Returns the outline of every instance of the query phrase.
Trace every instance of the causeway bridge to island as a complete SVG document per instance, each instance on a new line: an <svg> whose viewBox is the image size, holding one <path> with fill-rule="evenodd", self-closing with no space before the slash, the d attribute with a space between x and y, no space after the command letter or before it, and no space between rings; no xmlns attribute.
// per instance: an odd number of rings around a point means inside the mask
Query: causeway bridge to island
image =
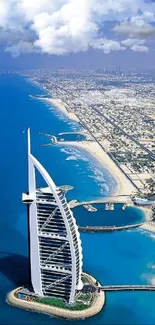
<svg viewBox="0 0 155 325"><path fill-rule="evenodd" d="M119 291L155 291L155 285L110 285L106 286L102 286L97 288L99 289L106 292Z"/></svg>

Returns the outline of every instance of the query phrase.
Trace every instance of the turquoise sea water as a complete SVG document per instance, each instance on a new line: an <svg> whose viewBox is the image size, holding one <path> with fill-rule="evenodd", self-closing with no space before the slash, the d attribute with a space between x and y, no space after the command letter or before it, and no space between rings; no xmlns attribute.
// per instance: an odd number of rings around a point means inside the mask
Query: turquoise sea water
<svg viewBox="0 0 155 325"><path fill-rule="evenodd" d="M11 307L6 302L6 294L15 287L26 282L28 270L27 249L27 228L25 207L21 204L21 193L27 190L27 147L25 131L29 125L32 130L32 152L44 165L58 185L68 184L74 186L74 190L69 192L69 197L80 200L93 199L110 194L116 185L112 176L104 169L88 154L78 149L65 146L57 147L39 147L49 139L39 135L39 132L55 133L75 131L81 128L75 123L70 121L54 108L50 108L41 101L30 99L29 95L43 94L44 92L35 85L27 82L23 77L8 75L0 75L0 82L0 126L1 151L0 168L1 193L0 200L0 324L67 324L66 320L60 320L43 315L29 312ZM143 231L135 230L112 233L96 234L81 234L84 257L84 270L92 274L103 284L128 284L155 283L155 235ZM106 297L106 305L103 311L94 318L85 321L73 322L77 324L155 324L154 306L155 302L155 292L132 293L109 293ZM42 185L40 178L37 185Z"/></svg>

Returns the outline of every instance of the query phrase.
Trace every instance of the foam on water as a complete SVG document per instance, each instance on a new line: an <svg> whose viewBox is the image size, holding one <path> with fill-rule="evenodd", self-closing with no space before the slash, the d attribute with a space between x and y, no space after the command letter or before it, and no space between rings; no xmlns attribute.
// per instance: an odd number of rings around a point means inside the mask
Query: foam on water
<svg viewBox="0 0 155 325"><path fill-rule="evenodd" d="M87 163L87 169L85 169L85 171L90 179L94 180L93 181L99 189L100 196L101 195L112 195L113 189L117 188L116 187L116 183L114 179L102 165L85 151L86 150L81 150L74 147L71 148L66 146L64 149L64 147L59 150L65 154L70 156L66 158L66 161L74 161L72 160L82 161ZM108 183L107 181L108 178Z"/></svg>
<svg viewBox="0 0 155 325"><path fill-rule="evenodd" d="M54 116L58 116L57 117L65 122L67 122L68 125L71 126L72 130L72 132L76 132L81 131L82 128L80 124L79 124L73 120L72 120L66 115L62 112L61 111L59 108L57 108L51 104L47 102L45 104L49 109L49 110L56 115Z"/></svg>
<svg viewBox="0 0 155 325"><path fill-rule="evenodd" d="M149 230L141 228L139 231L143 234L144 234L149 237L153 240L155 241L155 234L152 230L152 232Z"/></svg>
<svg viewBox="0 0 155 325"><path fill-rule="evenodd" d="M65 159L67 160L79 160L87 162L88 160L85 156L80 150L76 149L73 147L69 148L69 147L64 148L66 149L61 149L60 151L65 153L65 154L70 156Z"/></svg>
<svg viewBox="0 0 155 325"><path fill-rule="evenodd" d="M66 161L71 161L76 160L74 161L78 160L76 156L68 156L70 157L66 158Z"/></svg>

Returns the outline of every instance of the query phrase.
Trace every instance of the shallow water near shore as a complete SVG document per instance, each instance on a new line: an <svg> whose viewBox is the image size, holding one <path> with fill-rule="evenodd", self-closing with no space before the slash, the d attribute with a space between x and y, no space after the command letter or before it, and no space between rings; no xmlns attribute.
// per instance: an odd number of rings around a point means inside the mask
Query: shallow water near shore
<svg viewBox="0 0 155 325"><path fill-rule="evenodd" d="M27 190L27 141L25 131L30 125L32 136L32 152L43 164L58 185L68 184L74 186L73 190L68 193L68 199L93 200L102 196L107 196L112 190L115 183L112 177L107 174L99 163L87 153L77 148L70 151L64 147L40 147L40 144L48 143L48 138L41 136L39 132L51 133L68 132L81 129L77 123L71 121L56 109L40 101L32 99L28 96L47 93L17 75L0 75L0 93L1 107L0 114L1 126L0 130L1 142L1 158L0 162L1 178L1 197L0 214L1 222L0 233L1 237L0 246L0 324L67 324L68 322L43 315L29 312L11 307L6 302L6 294L11 290L27 281L28 273L27 242L27 228L26 211L21 202L21 193ZM103 284L132 284L155 283L155 235L145 231L134 230L105 234L81 234L84 258L84 270L94 276ZM155 324L154 306L155 302L155 292L129 292L127 293L110 293L106 295L106 306L100 314L90 320L74 322L76 324ZM37 185L42 185L40 178Z"/></svg>

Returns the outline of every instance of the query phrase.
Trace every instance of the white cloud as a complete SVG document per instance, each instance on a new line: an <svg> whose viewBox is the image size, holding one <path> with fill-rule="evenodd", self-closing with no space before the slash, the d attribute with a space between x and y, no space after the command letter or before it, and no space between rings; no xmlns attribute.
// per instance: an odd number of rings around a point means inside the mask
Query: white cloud
<svg viewBox="0 0 155 325"><path fill-rule="evenodd" d="M153 23L155 22L155 8L154 6L155 4L153 4L152 11L143 11L141 14L137 15L133 15L129 20L129 17L128 17L121 22L116 24L117 25L113 28L113 32L114 31L121 35L128 35L129 37L138 38L147 38L155 35L155 27Z"/></svg>
<svg viewBox="0 0 155 325"><path fill-rule="evenodd" d="M7 52L11 52L13 57L17 57L21 54L24 53L26 54L34 52L38 52L38 49L35 49L33 45L32 44L32 43L25 41L19 41L18 44L14 45L13 45L6 47L5 51Z"/></svg>
<svg viewBox="0 0 155 325"><path fill-rule="evenodd" d="M130 47L134 45L141 45L145 44L145 40L136 39L132 38L134 39L130 38L128 38L128 39L121 41L121 44L125 46Z"/></svg>
<svg viewBox="0 0 155 325"><path fill-rule="evenodd" d="M104 52L104 53L108 54L112 51L117 51L126 49L122 46L121 46L120 42L118 42L114 40L103 39L99 38L101 39L95 40L93 41L91 45L93 48L103 50Z"/></svg>
<svg viewBox="0 0 155 325"><path fill-rule="evenodd" d="M137 52L148 52L149 50L147 46L137 45L136 44L132 46L131 49L132 51Z"/></svg>
<svg viewBox="0 0 155 325"><path fill-rule="evenodd" d="M149 48L146 46L143 45L147 42L145 40L130 38L127 39L122 41L121 40L121 44L131 49L132 51L137 52L149 52Z"/></svg>
<svg viewBox="0 0 155 325"><path fill-rule="evenodd" d="M118 21L113 30L119 34L128 35L129 38L144 39L155 34L155 29L152 24L155 20L154 11L155 13L155 4L141 0L50 0L0 0L0 41L6 44L6 50L11 52L16 56L22 53L26 53L39 51L44 53L61 55L72 52L85 51L90 48L99 49L108 54L112 51L124 50L129 45L116 39L108 39L106 33L104 33L104 24L108 21ZM142 43L134 43L129 46L137 45L142 46ZM99 34L102 28L102 35Z"/></svg>

